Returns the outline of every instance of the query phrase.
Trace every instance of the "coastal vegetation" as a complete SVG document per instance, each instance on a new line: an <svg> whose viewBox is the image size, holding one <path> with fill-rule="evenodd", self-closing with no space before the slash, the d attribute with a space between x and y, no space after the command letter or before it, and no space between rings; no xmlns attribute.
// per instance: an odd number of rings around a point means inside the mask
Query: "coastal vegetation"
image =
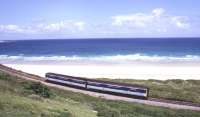
<svg viewBox="0 0 200 117"><path fill-rule="evenodd" d="M121 101L112 101L81 94L45 86L45 85L39 83L28 81L0 72L0 117L199 117L200 113L196 111L183 110L179 110L157 107L134 103L130 103ZM179 89L181 91L187 89L188 92L191 91L198 97L192 98L191 99L192 95L188 95L180 94L175 94L176 90L171 92L175 95L184 95L184 97L176 98L182 100L182 98L197 102L199 102L199 98L200 94L197 89L200 81L184 81L180 80L164 81L157 81L151 80L147 81L127 80L115 80L118 82L128 82L145 85L145 82L152 90L150 93L151 96L162 96L165 92L169 95L163 95L164 96L169 96L170 89L175 89L182 88L183 83L187 83L188 89L185 87L183 90ZM168 85L173 85L167 91L166 89Z"/></svg>

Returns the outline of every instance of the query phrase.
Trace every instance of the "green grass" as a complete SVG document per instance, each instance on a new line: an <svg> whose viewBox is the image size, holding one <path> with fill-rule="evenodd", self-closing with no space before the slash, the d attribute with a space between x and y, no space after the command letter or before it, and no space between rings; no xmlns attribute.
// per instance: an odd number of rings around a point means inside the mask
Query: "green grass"
<svg viewBox="0 0 200 117"><path fill-rule="evenodd" d="M150 106L141 104L124 102L122 101L113 101L97 98L82 94L78 93L74 93L69 91L60 90L55 88L50 88L38 83L27 81L4 74L0 72L0 117L98 117L156 117L199 117L200 113L195 111L183 110L176 110L164 108ZM175 82L175 84L179 84L179 82Z"/></svg>
<svg viewBox="0 0 200 117"><path fill-rule="evenodd" d="M51 89L41 84L23 80L18 78L12 77L8 75L0 73L0 117L84 117L82 116L91 117L96 117L96 114L93 109L92 109L87 105L81 103L70 99L66 97L60 97L55 93L55 89Z"/></svg>

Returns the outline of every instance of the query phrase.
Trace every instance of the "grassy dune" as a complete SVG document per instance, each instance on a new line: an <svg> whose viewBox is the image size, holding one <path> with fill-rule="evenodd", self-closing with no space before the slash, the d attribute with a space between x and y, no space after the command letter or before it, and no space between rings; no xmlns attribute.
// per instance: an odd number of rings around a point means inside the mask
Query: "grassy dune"
<svg viewBox="0 0 200 117"><path fill-rule="evenodd" d="M53 88L49 88L41 84L23 80L1 73L0 74L0 117L98 117L156 117L199 117L200 113L199 112L184 110L174 110L165 108L155 107L139 104L120 101L111 101L103 99L93 97L79 93L75 93L68 91L61 90Z"/></svg>

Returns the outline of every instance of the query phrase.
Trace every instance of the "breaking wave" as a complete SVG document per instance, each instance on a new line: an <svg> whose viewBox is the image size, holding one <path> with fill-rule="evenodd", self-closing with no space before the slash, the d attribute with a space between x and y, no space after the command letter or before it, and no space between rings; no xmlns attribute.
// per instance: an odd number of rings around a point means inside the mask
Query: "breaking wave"
<svg viewBox="0 0 200 117"><path fill-rule="evenodd" d="M123 63L142 62L152 62L150 63L159 62L195 62L200 61L200 56L192 55L181 56L177 57L173 56L160 56L154 55L150 56L139 54L132 54L128 55L121 55L103 56L91 56L87 57L83 56L27 56L21 55L17 56L1 55L0 56L0 63L8 63L27 62L64 62L68 63L72 62L77 63L86 62L109 63Z"/></svg>
<svg viewBox="0 0 200 117"><path fill-rule="evenodd" d="M14 40L0 40L0 43L5 43L16 42Z"/></svg>
<svg viewBox="0 0 200 117"><path fill-rule="evenodd" d="M0 43L4 43L5 41L4 40L0 40Z"/></svg>

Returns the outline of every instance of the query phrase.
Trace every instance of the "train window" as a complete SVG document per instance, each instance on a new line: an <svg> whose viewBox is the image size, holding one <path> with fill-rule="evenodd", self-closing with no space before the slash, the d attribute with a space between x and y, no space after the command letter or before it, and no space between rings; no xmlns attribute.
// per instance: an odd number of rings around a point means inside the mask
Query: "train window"
<svg viewBox="0 0 200 117"><path fill-rule="evenodd" d="M99 83L95 83L96 86L105 87L106 88L119 89L121 87L110 85L111 84Z"/></svg>
<svg viewBox="0 0 200 117"><path fill-rule="evenodd" d="M110 88L114 88L112 89L116 88L118 88L112 85L109 85L109 83L106 87Z"/></svg>
<svg viewBox="0 0 200 117"><path fill-rule="evenodd" d="M131 89L130 91L142 93L146 93L146 90L142 89Z"/></svg>
<svg viewBox="0 0 200 117"><path fill-rule="evenodd" d="M108 87L108 85L106 84L100 84L100 86L104 87Z"/></svg>
<svg viewBox="0 0 200 117"><path fill-rule="evenodd" d="M60 80L73 82L78 83L86 83L84 81L73 79L69 79L64 77L56 76L51 76L50 74L50 78L59 79Z"/></svg>
<svg viewBox="0 0 200 117"><path fill-rule="evenodd" d="M124 90L129 90L129 88L127 87L118 86L114 85L108 85L106 86L113 89Z"/></svg>
<svg viewBox="0 0 200 117"><path fill-rule="evenodd" d="M118 89L125 90L130 90L130 88L126 87L121 87Z"/></svg>

